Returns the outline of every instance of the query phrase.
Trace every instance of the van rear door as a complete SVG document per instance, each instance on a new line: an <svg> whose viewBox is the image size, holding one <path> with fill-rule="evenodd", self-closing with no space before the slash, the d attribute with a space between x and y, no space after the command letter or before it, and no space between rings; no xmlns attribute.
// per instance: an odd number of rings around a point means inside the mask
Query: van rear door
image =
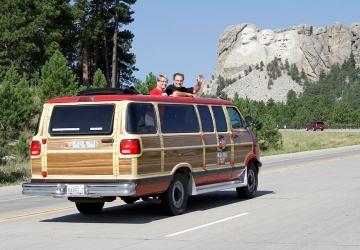
<svg viewBox="0 0 360 250"><path fill-rule="evenodd" d="M114 146L114 137L115 105L110 103L104 104L72 104L68 105L62 104L54 104L51 114L47 131L47 142L45 146L46 152L45 167L48 178L57 178L78 179L90 179L94 178L99 179L112 179L117 177L117 168L115 168L116 158Z"/></svg>

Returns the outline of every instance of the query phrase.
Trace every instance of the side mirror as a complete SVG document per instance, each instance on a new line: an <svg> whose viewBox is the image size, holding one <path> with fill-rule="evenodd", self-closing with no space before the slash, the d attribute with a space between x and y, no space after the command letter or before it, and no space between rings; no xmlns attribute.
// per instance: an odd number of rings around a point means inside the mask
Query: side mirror
<svg viewBox="0 0 360 250"><path fill-rule="evenodd" d="M253 118L250 116L246 116L245 119L246 127L251 127L254 122Z"/></svg>

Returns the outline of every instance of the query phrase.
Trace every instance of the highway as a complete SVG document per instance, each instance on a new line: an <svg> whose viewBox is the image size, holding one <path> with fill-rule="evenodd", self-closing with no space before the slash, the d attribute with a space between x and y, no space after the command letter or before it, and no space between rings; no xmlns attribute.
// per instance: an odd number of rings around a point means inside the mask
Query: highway
<svg viewBox="0 0 360 250"><path fill-rule="evenodd" d="M259 178L258 196L250 200L238 200L235 190L227 190L191 197L186 214L174 217L164 216L157 202L137 202L132 205L126 205L120 200L107 204L101 215L85 216L78 213L73 203L63 199L22 195L20 186L0 187L0 249L166 249L360 249L360 145L347 147L266 157L262 158L263 165Z"/></svg>

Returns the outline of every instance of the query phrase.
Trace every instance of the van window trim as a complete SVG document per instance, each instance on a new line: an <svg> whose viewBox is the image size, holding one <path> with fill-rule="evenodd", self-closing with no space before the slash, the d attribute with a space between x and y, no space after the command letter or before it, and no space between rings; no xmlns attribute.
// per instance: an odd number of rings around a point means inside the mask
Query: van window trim
<svg viewBox="0 0 360 250"><path fill-rule="evenodd" d="M56 104L50 106L50 108L44 115L44 121L49 121L45 123L44 131L45 133L48 138L64 138L85 137L113 137L116 129L116 123L115 119L117 116L117 107L116 103L112 102L106 102L102 103L98 102L100 103L83 103L79 104L75 103L54 103ZM114 108L112 115L111 124L111 133L107 134L70 134L62 135L52 135L50 132L50 123L53 112L55 107L62 106L62 107L75 106L100 106L102 105L112 105Z"/></svg>
<svg viewBox="0 0 360 250"><path fill-rule="evenodd" d="M245 122L244 118L241 113L239 109L238 110L237 106L232 106L228 105L230 106L225 106L226 112L226 117L228 120L230 126L229 126L231 130L240 130L245 129ZM229 114L227 110L227 108L234 108L238 113L241 119L241 121L243 125L243 127L239 128L233 128L232 125L231 119Z"/></svg>
<svg viewBox="0 0 360 250"><path fill-rule="evenodd" d="M196 105L199 105L196 103L176 103L164 102L160 102L156 104L159 120L158 118L159 126L159 131L161 134L168 135L185 135L194 134L194 135L202 133L202 129L199 118L199 115L197 111ZM195 114L195 115L197 118L198 126L199 130L196 132L163 132L161 126L161 119L160 114L159 105L165 105L172 106L176 105L187 106L192 106L194 110Z"/></svg>
<svg viewBox="0 0 360 250"><path fill-rule="evenodd" d="M216 132L216 126L213 112L212 111L211 105L207 104L196 104L196 110L198 113L198 120L200 127L201 133L206 134L212 134ZM211 121L213 126L213 131L204 131L202 126L201 117L199 109L199 106L204 106L208 107L209 112L211 117Z"/></svg>
<svg viewBox="0 0 360 250"><path fill-rule="evenodd" d="M229 128L233 126L229 126L229 123L227 115L227 111L225 110L227 106L228 105L210 105L211 107L211 111L213 116L213 120L215 127L215 132L218 133L230 133L228 132L232 130L230 129L232 128ZM220 108L224 111L223 112L225 118L225 122L227 127L227 130L225 131L218 131L218 128L217 127L215 115L213 111L213 107L222 107Z"/></svg>
<svg viewBox="0 0 360 250"><path fill-rule="evenodd" d="M158 136L161 130L160 129L160 120L158 110L157 103L152 102L140 101L129 101L124 104L124 108L122 108L123 114L123 119L122 119L124 122L123 127L123 131L127 134L132 135L151 136ZM156 128L155 133L132 133L127 130L127 114L129 105L131 105L132 104L149 104L153 106L154 113L156 121L155 120L155 124Z"/></svg>

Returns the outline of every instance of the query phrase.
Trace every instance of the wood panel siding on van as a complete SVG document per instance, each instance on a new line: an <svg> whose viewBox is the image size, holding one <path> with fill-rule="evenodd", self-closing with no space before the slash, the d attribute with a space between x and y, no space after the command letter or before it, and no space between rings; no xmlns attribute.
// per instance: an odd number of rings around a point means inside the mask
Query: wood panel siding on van
<svg viewBox="0 0 360 250"><path fill-rule="evenodd" d="M233 132L237 135L234 139L233 137L234 145L234 160L236 164L244 165L244 162L246 157L248 153L252 151L252 138L250 134L247 130L243 130L241 131L235 131Z"/></svg>
<svg viewBox="0 0 360 250"><path fill-rule="evenodd" d="M217 164L217 157L218 141L215 132L213 133L207 133L203 135L205 146L205 163L207 167L216 166Z"/></svg>
<svg viewBox="0 0 360 250"><path fill-rule="evenodd" d="M69 153L70 152L60 153L47 153L47 169L48 175L113 175L113 162L112 153L91 153L88 151L83 152Z"/></svg>
<svg viewBox="0 0 360 250"><path fill-rule="evenodd" d="M119 161L119 173L120 177L118 178L121 178L121 175L132 175L132 159L130 158L120 158Z"/></svg>
<svg viewBox="0 0 360 250"><path fill-rule="evenodd" d="M40 175L42 171L42 158L40 157L36 158L32 157L34 158L31 158L31 171L33 175Z"/></svg>
<svg viewBox="0 0 360 250"><path fill-rule="evenodd" d="M142 151L143 151L141 157L139 157L137 161L138 169L137 171L138 175L154 174L158 174L162 171L161 164L161 155L160 136L156 135L147 136L143 135L141 135L142 145L143 146Z"/></svg>
<svg viewBox="0 0 360 250"><path fill-rule="evenodd" d="M164 171L169 172L173 170L174 166L180 163L188 163L194 168L200 168L203 160L203 150L202 141L200 135L188 134L182 135L163 135L164 145Z"/></svg>
<svg viewBox="0 0 360 250"><path fill-rule="evenodd" d="M175 166L181 163L187 163L193 168L199 168L203 161L203 143L200 134L200 129L194 105L178 104L158 104L161 126L161 130L163 134L164 160L164 168L165 172L171 172Z"/></svg>
<svg viewBox="0 0 360 250"><path fill-rule="evenodd" d="M142 153L141 157L137 158L137 174L140 175L155 174L159 174L161 171L161 153L160 149L155 151L146 151Z"/></svg>

